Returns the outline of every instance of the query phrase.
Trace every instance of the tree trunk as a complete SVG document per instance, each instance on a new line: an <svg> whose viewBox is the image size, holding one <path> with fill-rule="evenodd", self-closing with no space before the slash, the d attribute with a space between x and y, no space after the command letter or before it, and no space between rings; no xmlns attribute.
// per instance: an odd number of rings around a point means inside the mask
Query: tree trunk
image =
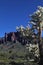
<svg viewBox="0 0 43 65"><path fill-rule="evenodd" d="M42 42L41 33L40 22L39 24L39 31L38 35L39 39L39 48L40 56L40 60L39 65L43 65L43 59L42 48Z"/></svg>

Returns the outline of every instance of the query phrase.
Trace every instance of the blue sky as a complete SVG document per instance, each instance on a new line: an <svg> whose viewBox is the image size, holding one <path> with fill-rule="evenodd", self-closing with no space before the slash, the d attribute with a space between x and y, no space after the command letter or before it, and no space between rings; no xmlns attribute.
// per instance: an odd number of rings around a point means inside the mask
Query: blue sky
<svg viewBox="0 0 43 65"><path fill-rule="evenodd" d="M16 26L20 26L21 25L26 26L27 25L29 20L30 20L29 15L33 13L35 10L36 12L37 6L41 5L39 6L43 6L43 0L0 0L0 38L2 35L3 37L5 32L9 32L16 31Z"/></svg>

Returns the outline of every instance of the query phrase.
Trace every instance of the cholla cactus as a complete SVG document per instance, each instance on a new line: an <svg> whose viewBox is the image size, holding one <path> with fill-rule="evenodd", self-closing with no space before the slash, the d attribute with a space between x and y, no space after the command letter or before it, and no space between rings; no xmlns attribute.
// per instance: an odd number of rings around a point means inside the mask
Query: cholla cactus
<svg viewBox="0 0 43 65"><path fill-rule="evenodd" d="M22 36L29 36L29 35L30 31L29 33L30 27L28 26L26 26L26 28L21 25L20 27L16 27L16 30L21 33Z"/></svg>
<svg viewBox="0 0 43 65"><path fill-rule="evenodd" d="M32 19L33 20L31 21L36 23L40 21L42 22L43 20L43 7L39 6L38 5L38 10L35 11L37 12L35 12L31 15Z"/></svg>
<svg viewBox="0 0 43 65"><path fill-rule="evenodd" d="M38 9L41 10L39 11L43 13L43 7L42 6L38 6Z"/></svg>
<svg viewBox="0 0 43 65"><path fill-rule="evenodd" d="M19 31L19 27L17 25L16 30Z"/></svg>
<svg viewBox="0 0 43 65"><path fill-rule="evenodd" d="M16 30L19 31L19 32L24 31L24 27L21 25L20 27L16 27Z"/></svg>
<svg viewBox="0 0 43 65"><path fill-rule="evenodd" d="M33 61L37 60L38 63L40 59L39 48L38 44L34 44L28 43L30 44L26 44L26 49L29 51L27 51L29 59L28 61Z"/></svg>
<svg viewBox="0 0 43 65"><path fill-rule="evenodd" d="M29 36L30 31L29 33L30 30L30 27L28 26L27 25L24 32L25 34L25 36Z"/></svg>
<svg viewBox="0 0 43 65"><path fill-rule="evenodd" d="M31 15L31 21L27 24L32 24L32 25L31 29L29 26L26 26L25 29L22 25L19 27L17 27L17 31L20 32L21 37L22 37L27 40L26 41L28 40L28 43L26 42L27 43L26 46L27 51L28 49L27 54L30 59L29 62L32 58L35 62L36 59L38 63L39 61L41 57L40 58L41 53L39 54L41 48L39 40L40 40L39 37L40 39L40 34L41 34L40 30L42 30L43 26L43 7L39 6L38 5L38 9ZM37 32L38 33L35 33L35 29ZM27 38L28 38L29 39L27 39Z"/></svg>
<svg viewBox="0 0 43 65"><path fill-rule="evenodd" d="M37 12L34 12L31 16L31 21L29 21L33 24L32 25L34 31L35 29L39 32L37 34L38 36L37 41L38 39L38 43L40 55L40 60L41 58L40 62L43 62L41 61L43 56L42 55L42 49L43 51L42 47L41 36L41 32L43 29L43 7L39 6L38 5L38 10L35 11ZM35 56L37 56L38 58L37 52L35 52ZM36 25L33 25L34 22ZM34 26L35 26L35 27L34 28ZM40 65L41 65L41 64L40 63Z"/></svg>
<svg viewBox="0 0 43 65"><path fill-rule="evenodd" d="M25 28L21 25L19 28L20 31L24 31Z"/></svg>

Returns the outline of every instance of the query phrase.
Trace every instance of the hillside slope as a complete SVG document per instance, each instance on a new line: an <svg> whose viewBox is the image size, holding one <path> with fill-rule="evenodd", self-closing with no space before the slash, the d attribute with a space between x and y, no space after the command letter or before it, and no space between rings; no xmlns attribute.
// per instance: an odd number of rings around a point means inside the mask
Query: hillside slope
<svg viewBox="0 0 43 65"><path fill-rule="evenodd" d="M13 62L13 63L16 63L17 65L20 64L20 65L23 65L24 64L24 65L28 65L28 64L33 65L33 64L35 65L38 64L37 62L40 62L38 61L38 58L35 58L35 56L33 56L34 54L33 54L34 53L34 50L32 50L32 52L29 52L29 48L32 49L29 45L29 44L28 45L21 45L21 43L17 41L16 43L13 43L13 42L8 42L0 45L0 65L2 64L4 65L5 64L6 65L6 64L9 64L10 65L10 64L13 65L13 64L11 64ZM33 45L33 47L35 46ZM35 49L35 48L32 48ZM4 63L4 64L3 64Z"/></svg>

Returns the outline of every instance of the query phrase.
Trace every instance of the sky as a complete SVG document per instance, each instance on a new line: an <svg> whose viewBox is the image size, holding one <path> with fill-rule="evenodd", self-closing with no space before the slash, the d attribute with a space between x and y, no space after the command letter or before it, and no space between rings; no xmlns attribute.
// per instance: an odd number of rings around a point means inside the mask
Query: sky
<svg viewBox="0 0 43 65"><path fill-rule="evenodd" d="M0 37L4 36L5 31L6 32L9 33L7 32L12 32L16 31L16 26L21 26L19 25L27 26L28 23L30 19L29 15L33 13L35 10L36 12L37 6L43 6L43 0L0 0Z"/></svg>

